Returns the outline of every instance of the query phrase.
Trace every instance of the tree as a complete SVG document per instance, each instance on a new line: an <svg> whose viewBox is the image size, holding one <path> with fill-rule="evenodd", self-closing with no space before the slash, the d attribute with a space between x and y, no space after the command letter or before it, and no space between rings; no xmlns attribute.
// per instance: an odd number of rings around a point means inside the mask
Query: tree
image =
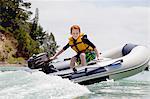
<svg viewBox="0 0 150 99"><path fill-rule="evenodd" d="M39 44L43 44L43 40L45 36L46 32L42 30L44 29L39 25L38 26L39 12L38 8L36 8L35 15L34 20L33 18L33 23L31 23L31 30L30 35L33 40L38 41L41 43Z"/></svg>
<svg viewBox="0 0 150 99"><path fill-rule="evenodd" d="M35 17L34 17L31 29L30 35L32 39L37 40L37 36L39 35L36 35L37 28L38 26L39 12L38 8L36 8L35 15Z"/></svg>
<svg viewBox="0 0 150 99"><path fill-rule="evenodd" d="M22 0L1 0L0 7L0 23L3 27L8 28L9 28L9 31L12 32L19 28L22 25L20 24L25 24L25 23L29 18L29 17L32 13L29 11L28 11L24 9L30 8L31 4L32 3L26 2L25 2Z"/></svg>
<svg viewBox="0 0 150 99"><path fill-rule="evenodd" d="M23 57L27 59L28 58L33 54L36 54L41 52L42 51L40 47L43 44L44 40L46 37L45 35L46 33L40 25L38 24L39 14L38 8L36 9L36 13L32 23L30 20L30 17L32 13L32 12L27 10L31 8L31 4L30 2L26 2L23 0L1 0L0 3L0 23L1 27L5 28L5 30L6 30L13 34L13 36L17 39L18 43L17 51L16 56L17 57L23 56ZM56 48L55 48L57 45L53 43L50 45L54 45L50 48L54 47L53 50L55 53ZM54 37L55 36L49 38L53 38L53 39L56 44Z"/></svg>
<svg viewBox="0 0 150 99"><path fill-rule="evenodd" d="M54 35L52 34L54 33L52 33L44 35L46 36L44 40L43 41L43 45L42 45L44 49L44 51L48 53L49 56L53 56L56 52L57 48L59 47L56 42L55 39Z"/></svg>

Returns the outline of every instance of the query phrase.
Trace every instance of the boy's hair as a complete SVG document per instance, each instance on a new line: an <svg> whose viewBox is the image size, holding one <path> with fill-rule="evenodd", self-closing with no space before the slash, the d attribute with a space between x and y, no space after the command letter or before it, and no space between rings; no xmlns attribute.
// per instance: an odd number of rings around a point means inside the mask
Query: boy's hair
<svg viewBox="0 0 150 99"><path fill-rule="evenodd" d="M73 29L78 29L80 33L80 27L77 25L73 25L72 27L71 25L70 32L71 34L72 32Z"/></svg>

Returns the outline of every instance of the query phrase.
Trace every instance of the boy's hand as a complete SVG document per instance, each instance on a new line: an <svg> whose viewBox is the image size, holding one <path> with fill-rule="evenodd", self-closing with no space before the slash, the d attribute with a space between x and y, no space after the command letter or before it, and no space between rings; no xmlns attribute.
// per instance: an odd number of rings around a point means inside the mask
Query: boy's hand
<svg viewBox="0 0 150 99"><path fill-rule="evenodd" d="M49 59L44 62L49 62L57 58L53 56L49 58L47 58Z"/></svg>
<svg viewBox="0 0 150 99"><path fill-rule="evenodd" d="M103 60L103 57L100 55L101 56L97 57L97 60Z"/></svg>
<svg viewBox="0 0 150 99"><path fill-rule="evenodd" d="M53 56L49 58L49 61L51 61L57 58L58 57Z"/></svg>

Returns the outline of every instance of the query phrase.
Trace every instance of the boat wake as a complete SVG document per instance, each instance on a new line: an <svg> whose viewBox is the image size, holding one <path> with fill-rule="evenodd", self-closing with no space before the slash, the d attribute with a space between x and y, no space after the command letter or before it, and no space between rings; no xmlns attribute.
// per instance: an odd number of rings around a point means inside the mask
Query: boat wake
<svg viewBox="0 0 150 99"><path fill-rule="evenodd" d="M49 76L42 72L34 72L32 73L24 71L18 70L20 71L14 71L0 72L0 99L69 99L74 98L87 94L91 93L86 86L82 86L78 84L76 84L67 79L62 79L61 77L55 76Z"/></svg>
<svg viewBox="0 0 150 99"><path fill-rule="evenodd" d="M89 85L87 86L88 88L92 93L90 97L91 97L90 99L94 98L96 94L98 96L95 98L111 98L109 97L116 99L121 99L125 97L131 99L149 99L150 95L149 92L150 94L150 80L149 76L146 75L150 75L150 72L145 71L145 72L140 73L136 75L126 78L117 81L109 80L103 82L92 84L94 85Z"/></svg>
<svg viewBox="0 0 150 99"><path fill-rule="evenodd" d="M127 80L140 81L145 81L150 82L150 77L147 75L150 75L150 71L144 71L140 73L139 73L136 75L126 78L124 79Z"/></svg>

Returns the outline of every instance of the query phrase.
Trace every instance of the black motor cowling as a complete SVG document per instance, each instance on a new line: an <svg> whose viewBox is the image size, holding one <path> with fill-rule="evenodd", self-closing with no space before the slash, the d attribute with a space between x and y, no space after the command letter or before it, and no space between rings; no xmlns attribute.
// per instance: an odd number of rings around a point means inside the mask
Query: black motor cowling
<svg viewBox="0 0 150 99"><path fill-rule="evenodd" d="M44 65L41 70L42 71L47 74L59 71L60 70L56 69L53 65L47 64L49 65Z"/></svg>
<svg viewBox="0 0 150 99"><path fill-rule="evenodd" d="M48 65L48 64L44 62L47 61L48 61L48 54L46 53L39 53L41 54L34 55L28 59L28 67L32 69L36 69L41 68L46 65Z"/></svg>

